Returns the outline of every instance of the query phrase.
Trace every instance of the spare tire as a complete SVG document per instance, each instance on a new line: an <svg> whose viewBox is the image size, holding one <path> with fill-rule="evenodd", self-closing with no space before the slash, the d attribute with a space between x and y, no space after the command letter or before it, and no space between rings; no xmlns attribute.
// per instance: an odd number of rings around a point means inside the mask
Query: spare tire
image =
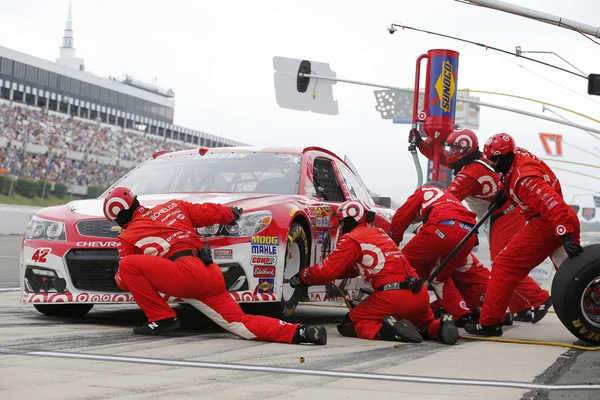
<svg viewBox="0 0 600 400"><path fill-rule="evenodd" d="M600 243L584 247L584 252L576 258L564 260L554 277L551 290L553 306L558 317L566 328L578 338L588 343L600 345Z"/></svg>

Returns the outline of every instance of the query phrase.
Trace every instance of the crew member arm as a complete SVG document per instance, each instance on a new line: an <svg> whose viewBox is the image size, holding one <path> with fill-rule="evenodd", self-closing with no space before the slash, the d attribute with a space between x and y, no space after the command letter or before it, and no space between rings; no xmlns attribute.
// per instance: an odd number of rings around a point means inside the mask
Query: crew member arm
<svg viewBox="0 0 600 400"><path fill-rule="evenodd" d="M357 261L361 254L361 250L360 246L355 240L348 238L342 238L334 250L328 254L326 258L317 264L313 265L302 270L300 274L300 278L301 282L307 285L317 285L326 284L336 279L343 277L354 277L359 274L352 275L351 271L353 264Z"/></svg>
<svg viewBox="0 0 600 400"><path fill-rule="evenodd" d="M544 179L537 177L525 177L522 181L518 182L516 190L518 199L520 200L532 210L538 213L543 217L551 221L556 235L560 236L574 232L575 228L572 215L570 212L570 208L563 199Z"/></svg>
<svg viewBox="0 0 600 400"><path fill-rule="evenodd" d="M121 259L126 256L136 254L143 254L142 250L123 239L119 238L118 237L118 241L120 244L118 250L119 259Z"/></svg>
<svg viewBox="0 0 600 400"><path fill-rule="evenodd" d="M210 226L216 224L228 224L234 221L234 214L229 207L218 204L211 203L195 204L181 200L182 207L189 216L194 227L201 227Z"/></svg>
<svg viewBox="0 0 600 400"><path fill-rule="evenodd" d="M420 152L429 160L433 160L433 141L427 138L423 138L417 146ZM443 152L443 148L440 148L439 153L439 160L440 164L446 167L451 168L451 167L448 163L446 158Z"/></svg>
<svg viewBox="0 0 600 400"><path fill-rule="evenodd" d="M474 193L476 193L481 185L477 180L467 175L462 173L458 173L448 188L447 191L454 195L458 200L462 201L466 198Z"/></svg>
<svg viewBox="0 0 600 400"><path fill-rule="evenodd" d="M404 233L412 222L417 217L419 208L420 208L422 199L422 192L419 187L407 200L395 213L392 219L390 230L393 241L398 245L402 242Z"/></svg>

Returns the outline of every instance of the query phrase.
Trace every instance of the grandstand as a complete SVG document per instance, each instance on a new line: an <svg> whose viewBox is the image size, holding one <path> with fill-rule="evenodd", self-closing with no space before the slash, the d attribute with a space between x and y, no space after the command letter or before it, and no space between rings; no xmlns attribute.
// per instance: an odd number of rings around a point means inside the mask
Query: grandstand
<svg viewBox="0 0 600 400"><path fill-rule="evenodd" d="M83 60L75 56L70 4L69 11L59 56L55 63L0 46L0 174L35 180L46 180L52 183L52 191L55 183L68 185L72 194L87 195L88 186L106 187L132 167L159 150L178 150L191 147L216 147L245 146L246 144L175 125L174 120L174 93L126 75L124 79L104 78L86 72Z"/></svg>

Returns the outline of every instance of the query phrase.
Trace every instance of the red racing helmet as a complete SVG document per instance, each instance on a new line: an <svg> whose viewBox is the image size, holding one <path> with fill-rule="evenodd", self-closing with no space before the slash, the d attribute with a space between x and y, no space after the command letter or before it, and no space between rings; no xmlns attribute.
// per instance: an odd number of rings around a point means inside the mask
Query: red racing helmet
<svg viewBox="0 0 600 400"><path fill-rule="evenodd" d="M117 219L119 212L131 208L134 202L137 197L138 196L129 189L125 187L116 187L110 191L104 201L103 211L106 218L111 221Z"/></svg>
<svg viewBox="0 0 600 400"><path fill-rule="evenodd" d="M348 217L354 219L357 224L371 222L367 220L367 215L371 208L364 202L360 200L351 200L343 203L340 206L336 211L335 215L337 218L342 220Z"/></svg>
<svg viewBox="0 0 600 400"><path fill-rule="evenodd" d="M464 128L456 130L449 134L445 141L444 150L444 154L448 163L453 164L467 156L472 154L479 149L478 139L475 133L469 129Z"/></svg>
<svg viewBox="0 0 600 400"><path fill-rule="evenodd" d="M489 160L495 156L503 156L516 151L516 144L513 138L509 134L505 133L499 133L490 137L486 142L484 146L483 153L485 158Z"/></svg>

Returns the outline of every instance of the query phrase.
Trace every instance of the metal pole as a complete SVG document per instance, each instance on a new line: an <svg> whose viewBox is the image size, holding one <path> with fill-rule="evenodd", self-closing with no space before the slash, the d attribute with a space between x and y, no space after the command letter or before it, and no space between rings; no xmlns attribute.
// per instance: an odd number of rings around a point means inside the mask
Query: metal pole
<svg viewBox="0 0 600 400"><path fill-rule="evenodd" d="M517 15L553 25L570 30L575 30L595 37L600 39L600 27L595 27L590 25L545 13L535 10L496 0L460 0L460 2L467 3L473 3L470 5L477 5Z"/></svg>
<svg viewBox="0 0 600 400"><path fill-rule="evenodd" d="M548 111L556 115L561 118L561 119L571 123L571 121L565 117L559 114L550 108L545 105L542 105L542 112ZM588 130L583 129L586 132L596 139L600 139L599 137L598 137Z"/></svg>
<svg viewBox="0 0 600 400"><path fill-rule="evenodd" d="M478 105L493 108L524 115L576 128L586 131L600 134L600 130L586 127L582 125L560 120L555 118L547 117L533 113L516 109L506 107L478 101L471 99L457 97L457 101L461 101L465 103ZM309 74L299 73L298 76L348 83L374 87L394 90L412 93L415 91L414 90L403 88L382 84L373 83L337 78L325 77Z"/></svg>
<svg viewBox="0 0 600 400"><path fill-rule="evenodd" d="M11 183L8 196L8 200L7 201L9 205L11 201L12 194L14 183L15 177L17 176L11 176Z"/></svg>
<svg viewBox="0 0 600 400"><path fill-rule="evenodd" d="M589 75L579 69L560 55L554 52L550 51L527 51L517 50L516 55L517 53L517 57L521 54L525 53L540 54L552 54L556 56L566 63L579 72L583 75ZM517 49L519 48L517 45Z"/></svg>

